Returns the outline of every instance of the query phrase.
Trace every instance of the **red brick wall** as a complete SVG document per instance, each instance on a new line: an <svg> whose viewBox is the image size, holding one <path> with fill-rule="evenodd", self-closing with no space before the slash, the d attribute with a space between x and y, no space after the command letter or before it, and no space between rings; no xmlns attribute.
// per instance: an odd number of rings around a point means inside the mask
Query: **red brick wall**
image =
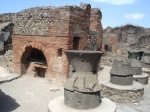
<svg viewBox="0 0 150 112"><path fill-rule="evenodd" d="M96 8L92 8L91 10L90 17L90 28L88 29L93 30L97 32L97 43L100 47L100 49L98 50L102 51L102 46L103 32L102 23L101 25L102 14L100 10Z"/></svg>
<svg viewBox="0 0 150 112"><path fill-rule="evenodd" d="M35 48L42 51L45 57L46 57L47 65L48 68L47 69L46 77L47 77L53 81L56 82L60 81L65 81L66 77L67 77L68 69L68 64L66 59L66 55L64 54L64 50L68 49L68 46L66 45L68 41L68 37L51 37L33 36L26 36L18 35L14 35L12 36L13 42L13 71L17 73L21 74L21 59L23 54L28 47L32 46L32 48ZM57 50L59 49L61 48L63 52L62 53L62 57L57 57ZM59 79L61 78L62 80ZM61 83L63 82L59 82Z"/></svg>
<svg viewBox="0 0 150 112"><path fill-rule="evenodd" d="M87 34L89 29L90 21L90 12L91 6L89 5L85 5L87 6L83 8L79 7L76 7L70 6L70 17L69 32L69 37L70 35L69 41L72 46L73 43L72 42L74 37L81 37L79 43L79 49L83 49L81 50L85 49L85 46L86 48L88 44L87 41Z"/></svg>
<svg viewBox="0 0 150 112"><path fill-rule="evenodd" d="M53 82L58 83L62 83L65 81L68 74L68 64L66 56L64 52L64 50L69 49L73 49L73 41L75 37L80 37L79 43L79 47L78 49L82 50L86 48L88 45L87 37L89 28L97 31L99 36L98 37L98 44L101 44L102 34L102 29L100 19L101 21L101 14L99 10L95 10L91 12L91 8L89 4L85 5L83 3L80 7L76 6L67 6L56 8L49 7L45 9L45 8L35 8L28 9L22 12L26 12L26 16L25 14L21 12L16 15L18 21L17 21L14 28L14 34L12 35L13 49L13 68L14 72L21 74L25 70L27 65L25 63L27 62L22 62L22 56L26 50L26 49L30 47L35 48L43 52L44 55L46 59L47 63L46 77L47 77ZM62 57L58 57L57 54L58 49L62 49ZM26 58L28 54L28 52L27 52L23 58ZM36 11L38 11L43 11L40 13ZM91 13L91 17L90 19L90 15ZM29 24L32 23L31 25Z"/></svg>

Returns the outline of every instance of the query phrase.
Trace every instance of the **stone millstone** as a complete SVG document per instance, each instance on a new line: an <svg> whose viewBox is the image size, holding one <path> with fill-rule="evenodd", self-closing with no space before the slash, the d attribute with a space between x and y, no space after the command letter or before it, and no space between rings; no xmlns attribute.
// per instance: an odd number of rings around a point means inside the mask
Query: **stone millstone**
<svg viewBox="0 0 150 112"><path fill-rule="evenodd" d="M131 59L131 70L133 75L141 75L142 73L142 66L140 61L136 59Z"/></svg>
<svg viewBox="0 0 150 112"><path fill-rule="evenodd" d="M115 59L111 70L110 73L111 74L110 81L111 83L119 85L132 85L133 77L133 75L131 69L130 63L128 59L122 58L124 59Z"/></svg>
<svg viewBox="0 0 150 112"><path fill-rule="evenodd" d="M142 73L142 65L140 61L141 55L142 57L143 52L139 50L131 50L129 51L128 52L128 57L130 60L131 66L131 70L133 75L141 75Z"/></svg>
<svg viewBox="0 0 150 112"><path fill-rule="evenodd" d="M72 91L74 92L65 89L64 92L65 97L64 98L64 102L67 106L76 108L77 109L89 109L89 107L90 105L90 108L94 108L100 105L101 102L100 91L96 92L88 93L84 93L76 91Z"/></svg>
<svg viewBox="0 0 150 112"><path fill-rule="evenodd" d="M141 59L143 69L144 68L150 68L150 52L149 51L145 51Z"/></svg>
<svg viewBox="0 0 150 112"><path fill-rule="evenodd" d="M97 71L98 63L101 57L102 53L97 51L82 51L69 50L65 51L67 58L69 62L70 67L69 72L69 76L65 84L64 89L64 102L66 106L72 107L76 109L91 109L96 107L100 105L101 101L100 92L100 85L97 76Z"/></svg>

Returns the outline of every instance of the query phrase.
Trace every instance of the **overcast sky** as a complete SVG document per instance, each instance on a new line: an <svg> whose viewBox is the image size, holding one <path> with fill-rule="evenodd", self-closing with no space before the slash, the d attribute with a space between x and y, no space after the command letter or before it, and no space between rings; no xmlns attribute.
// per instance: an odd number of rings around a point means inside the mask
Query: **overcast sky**
<svg viewBox="0 0 150 112"><path fill-rule="evenodd" d="M150 28L150 0L0 0L0 14L4 13L17 12L22 11L20 10L26 9L31 7L40 6L58 6L71 5L75 5L79 6L80 4L80 2L86 3L90 3L92 8L99 8L102 12L103 17L102 18L102 24L104 27L109 26L113 27L127 24L131 24L140 26L148 28Z"/></svg>

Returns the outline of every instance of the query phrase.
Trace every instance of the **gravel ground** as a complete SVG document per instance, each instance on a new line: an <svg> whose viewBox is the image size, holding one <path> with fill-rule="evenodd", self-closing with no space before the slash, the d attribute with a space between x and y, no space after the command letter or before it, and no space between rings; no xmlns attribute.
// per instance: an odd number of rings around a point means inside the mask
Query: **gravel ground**
<svg viewBox="0 0 150 112"><path fill-rule="evenodd" d="M0 112L47 112L47 106L49 102L50 101L62 95L63 95L63 86L59 86L51 84L47 79L37 77L33 77L26 75L23 76L10 82L0 84ZM145 92L143 100L137 103L116 103L117 107L117 108L116 112L150 112L150 94L149 96L150 90L150 84L146 84L144 88L145 88L144 92ZM103 82L109 81L109 75L110 67L106 66L102 67L101 66L101 71L99 72L99 76L98 76L100 83ZM0 76L1 78L2 74L5 74L5 71L4 73L0 67ZM9 74L8 74L6 75L11 75Z"/></svg>

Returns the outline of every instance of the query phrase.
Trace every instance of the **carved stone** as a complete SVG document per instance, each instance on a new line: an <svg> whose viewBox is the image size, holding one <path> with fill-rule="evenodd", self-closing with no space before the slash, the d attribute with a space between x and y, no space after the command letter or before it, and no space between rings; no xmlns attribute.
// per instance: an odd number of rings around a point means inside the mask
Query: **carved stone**
<svg viewBox="0 0 150 112"><path fill-rule="evenodd" d="M133 50L135 51L131 50L133 51L130 50L128 53L128 58L130 59L131 65L132 74L135 75L141 75L142 73L142 66L140 61L141 55L142 57L142 52L141 52L138 50Z"/></svg>
<svg viewBox="0 0 150 112"><path fill-rule="evenodd" d="M132 75L130 63L128 59L115 59L111 70L110 73L111 75L110 82L114 84L121 85L132 85L133 77L133 73Z"/></svg>
<svg viewBox="0 0 150 112"><path fill-rule="evenodd" d="M100 92L100 87L97 76L97 71L98 63L102 55L102 53L98 51L82 51L70 50L66 50L65 53L66 53L69 64L71 67L69 74L70 72L70 74L64 87L64 101L65 105L78 109L89 109L94 108L100 105L101 101Z"/></svg>
<svg viewBox="0 0 150 112"><path fill-rule="evenodd" d="M133 80L142 84L148 84L148 74L144 73L142 73L142 65L140 60L143 53L142 51L136 50L130 50L128 53L128 57L130 60L131 65L131 69L133 76Z"/></svg>
<svg viewBox="0 0 150 112"><path fill-rule="evenodd" d="M145 51L141 59L143 69L144 68L150 68L150 52L149 51Z"/></svg>

